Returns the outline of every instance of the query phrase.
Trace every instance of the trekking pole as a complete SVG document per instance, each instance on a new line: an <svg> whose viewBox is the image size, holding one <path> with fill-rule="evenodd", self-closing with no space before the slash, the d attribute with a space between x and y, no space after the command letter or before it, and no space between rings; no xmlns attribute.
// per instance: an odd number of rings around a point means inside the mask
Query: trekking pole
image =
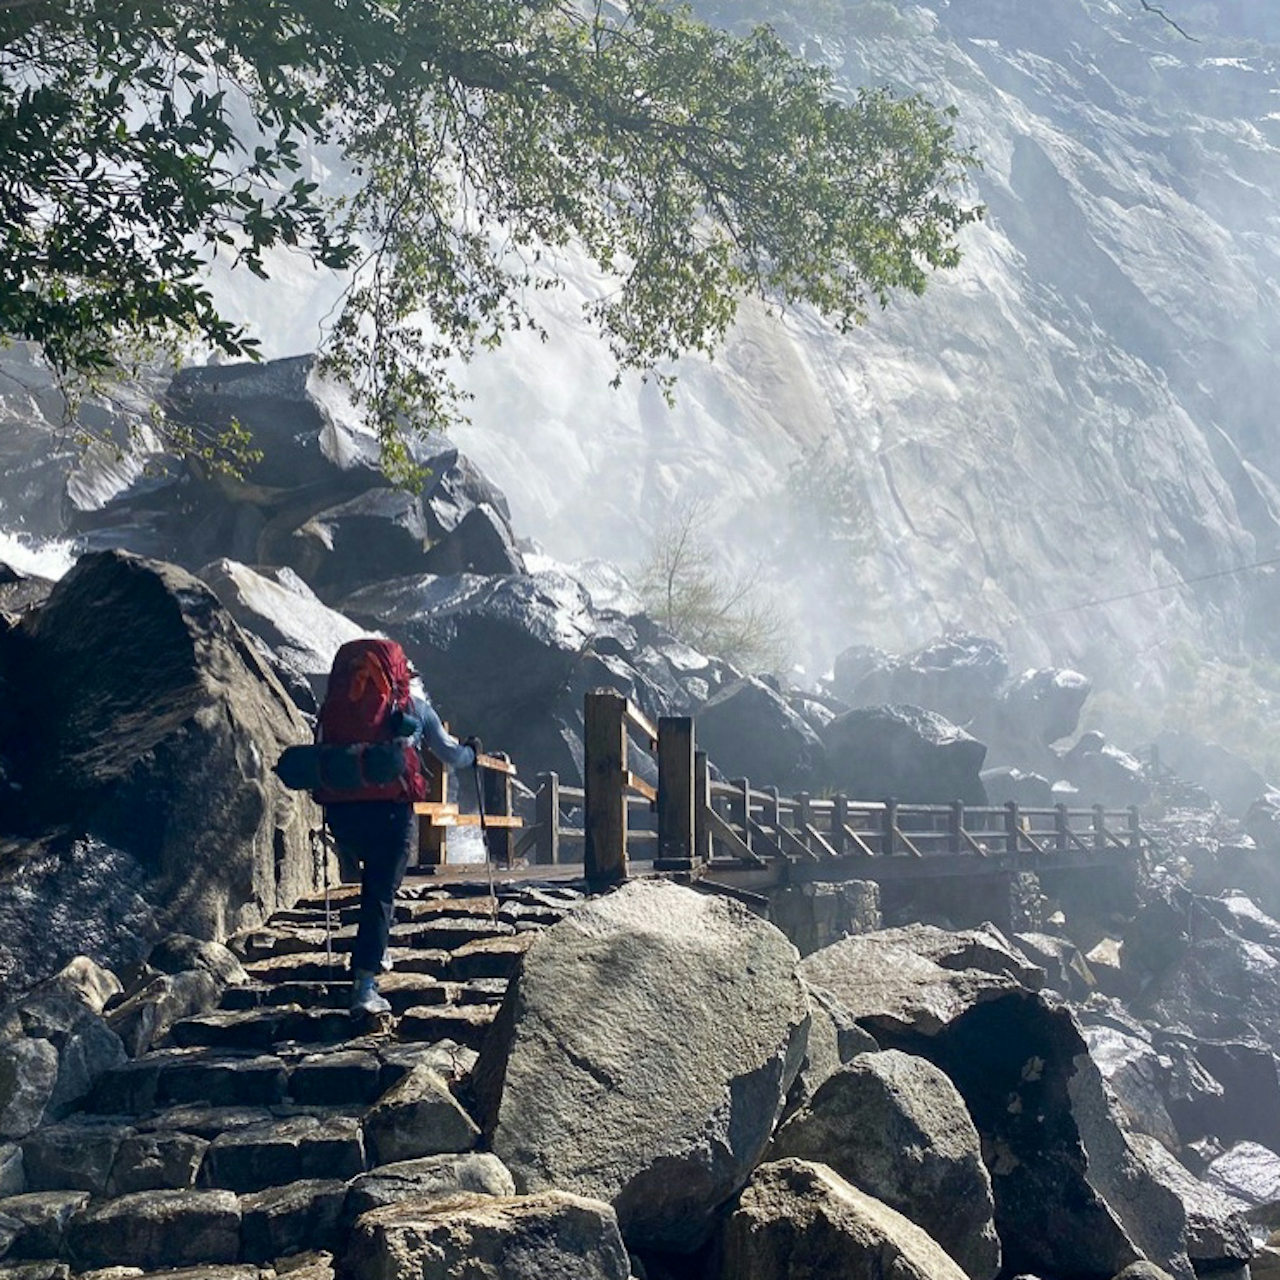
<svg viewBox="0 0 1280 1280"><path fill-rule="evenodd" d="M478 756L473 763L473 774L482 840L484 847L493 922L496 924L498 919L496 893L493 867L490 851Z"/></svg>
<svg viewBox="0 0 1280 1280"><path fill-rule="evenodd" d="M326 961L330 979L334 977L333 934L330 899L330 882L329 865L333 842L326 820L322 825L322 842L324 850L324 865L323 869L324 887L326 947Z"/></svg>

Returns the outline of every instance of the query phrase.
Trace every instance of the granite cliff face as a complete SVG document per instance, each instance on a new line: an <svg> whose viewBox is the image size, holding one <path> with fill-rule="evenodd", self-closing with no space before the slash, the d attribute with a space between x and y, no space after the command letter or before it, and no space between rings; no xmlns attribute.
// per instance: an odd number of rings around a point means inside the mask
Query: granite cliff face
<svg viewBox="0 0 1280 1280"><path fill-rule="evenodd" d="M1193 6L1180 17L1201 39L1194 44L1134 4L1062 0L1032 6L1008 0L955 0L932 9L901 6L882 37L859 37L889 5L848 5L843 29L814 38L807 14L769 16L846 84L889 81L959 108L959 134L984 160L975 185L989 217L968 235L963 267L843 339L807 313L776 320L750 309L720 360L684 368L677 407L668 412L648 387L607 393L600 351L565 322L549 349L515 344L501 360L474 368L475 424L460 440L511 496L514 518L564 555L637 544L679 498L704 499L747 555L762 554L810 587L797 612L818 634L817 658L853 638L902 647L956 625L1003 637L1015 658L1161 673L1178 638L1206 652L1271 649L1278 600L1274 569L1217 578L1081 611L1061 607L1203 578L1276 554L1280 492L1272 400L1280 230L1274 216L1279 179L1276 51L1236 37L1278 38L1265 19L1226 4ZM780 506L790 466L799 464L802 519ZM833 501L853 515L825 519Z"/></svg>

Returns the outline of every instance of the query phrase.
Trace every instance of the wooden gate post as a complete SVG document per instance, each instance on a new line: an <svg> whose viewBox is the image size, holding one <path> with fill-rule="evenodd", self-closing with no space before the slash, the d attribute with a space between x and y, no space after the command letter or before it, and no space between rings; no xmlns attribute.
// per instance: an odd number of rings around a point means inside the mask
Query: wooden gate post
<svg viewBox="0 0 1280 1280"><path fill-rule="evenodd" d="M654 870L669 871L693 870L695 857L695 748L693 717L661 717L658 726L658 847Z"/></svg>
<svg viewBox="0 0 1280 1280"><path fill-rule="evenodd" d="M585 695L585 873L588 883L595 889L624 881L628 875L626 846L627 832L626 780L627 762L626 699L613 690L594 690Z"/></svg>
<svg viewBox="0 0 1280 1280"><path fill-rule="evenodd" d="M559 778L556 772L547 772L538 775L538 788L535 798L535 822L537 829L535 852L535 862L539 864L558 864L560 860L560 817Z"/></svg>

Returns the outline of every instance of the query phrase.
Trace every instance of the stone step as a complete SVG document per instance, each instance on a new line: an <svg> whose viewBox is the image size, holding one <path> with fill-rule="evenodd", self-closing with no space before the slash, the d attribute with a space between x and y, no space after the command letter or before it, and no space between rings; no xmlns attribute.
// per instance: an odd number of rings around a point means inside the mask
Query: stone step
<svg viewBox="0 0 1280 1280"><path fill-rule="evenodd" d="M239 1193L260 1191L294 1182L313 1179L350 1179L365 1170L365 1147L361 1120L355 1116L332 1114L323 1116L303 1114L224 1131L209 1144L197 1179L203 1188L231 1190Z"/></svg>
<svg viewBox="0 0 1280 1280"><path fill-rule="evenodd" d="M478 1051L500 1007L496 1004L473 1004L468 1006L437 1008L421 1007L408 1009L397 1021L396 1034L402 1042L433 1042L448 1040Z"/></svg>
<svg viewBox="0 0 1280 1280"><path fill-rule="evenodd" d="M244 966L251 978L263 983L350 981L348 956L337 953L331 966L325 952L321 950L267 958L249 962ZM450 953L442 950L423 950L392 947L389 952L393 973L420 973L439 978L447 978L450 968Z"/></svg>
<svg viewBox="0 0 1280 1280"><path fill-rule="evenodd" d="M343 923L327 936L323 926L291 925L279 928L267 927L237 939L237 953L247 965L275 957L308 953L324 953L330 944L335 954L347 954L354 948L357 930L353 923ZM440 916L392 924L390 943L391 947L424 950L441 949L452 950L466 943L482 938L515 934L515 926L507 921L495 920L488 916Z"/></svg>
<svg viewBox="0 0 1280 1280"><path fill-rule="evenodd" d="M220 1006L225 1010L244 1010L293 1004L303 1008L345 1009L349 1003L351 991L350 979L344 974L339 981L305 981L255 982L243 986L226 988ZM396 1014L416 1005L441 1005L457 1001L459 985L446 983L427 974L394 971L379 977L379 989L391 1003Z"/></svg>
<svg viewBox="0 0 1280 1280"><path fill-rule="evenodd" d="M459 947L450 954L449 976L460 981L497 978L509 979L519 967L524 954L536 939L537 933L516 933L506 936L476 939Z"/></svg>
<svg viewBox="0 0 1280 1280"><path fill-rule="evenodd" d="M242 1010L218 1010L184 1019L174 1024L170 1034L178 1047L200 1047L265 1051L286 1042L313 1043L335 1043L350 1039L368 1025L368 1015L356 1015L345 1009L304 1009L297 1005Z"/></svg>

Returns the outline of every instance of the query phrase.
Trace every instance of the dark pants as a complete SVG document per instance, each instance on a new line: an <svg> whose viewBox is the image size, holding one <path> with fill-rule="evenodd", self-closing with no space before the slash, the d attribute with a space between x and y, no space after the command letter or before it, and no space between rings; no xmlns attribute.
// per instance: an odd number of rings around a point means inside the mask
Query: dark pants
<svg viewBox="0 0 1280 1280"><path fill-rule="evenodd" d="M352 969L377 974L387 948L394 911L394 899L416 844L416 817L410 804L392 801L365 801L330 804L326 809L326 816L334 837L343 852L359 861L362 868L360 904L357 935L352 958Z"/></svg>

